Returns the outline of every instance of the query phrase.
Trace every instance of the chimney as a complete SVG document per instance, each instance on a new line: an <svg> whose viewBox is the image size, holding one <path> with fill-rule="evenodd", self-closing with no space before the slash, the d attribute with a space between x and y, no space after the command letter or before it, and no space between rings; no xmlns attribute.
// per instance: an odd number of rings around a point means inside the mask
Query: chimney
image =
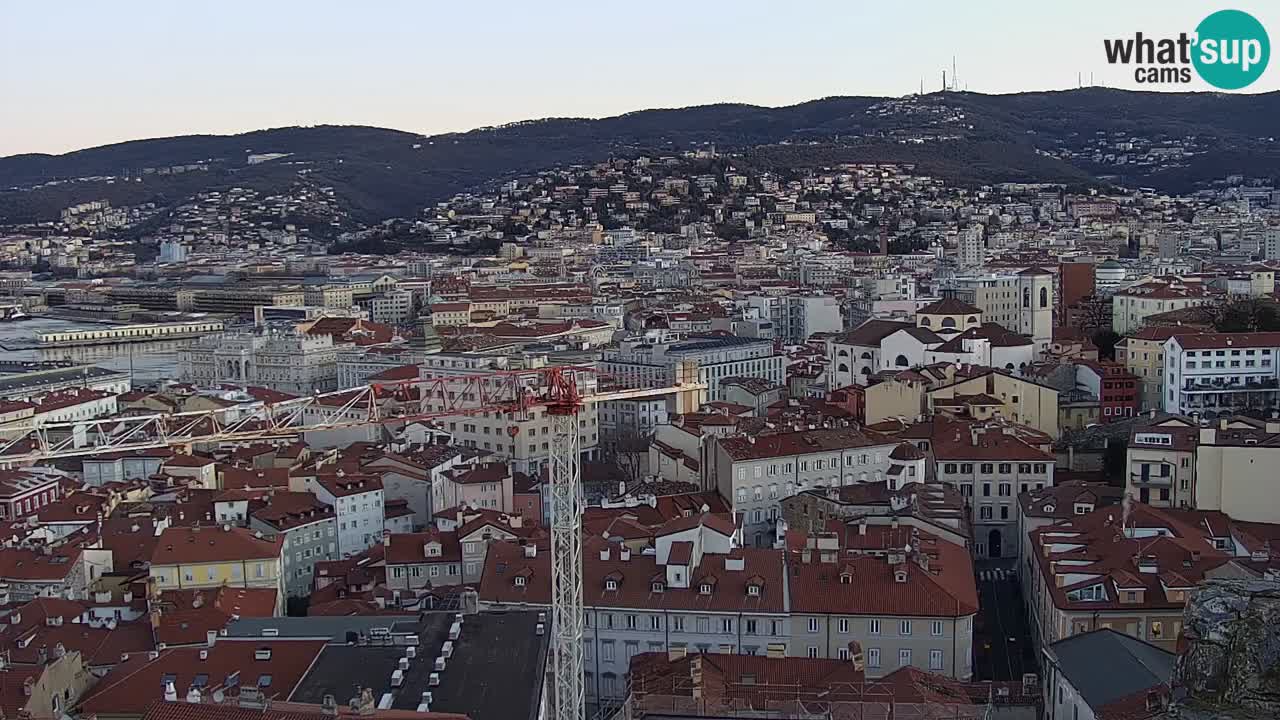
<svg viewBox="0 0 1280 720"><path fill-rule="evenodd" d="M199 704L202 700L200 690L193 686L189 690L186 696L186 702L192 704Z"/></svg>
<svg viewBox="0 0 1280 720"><path fill-rule="evenodd" d="M208 647L213 647L216 643L218 635L218 630L208 630L207 633L206 643Z"/></svg>
<svg viewBox="0 0 1280 720"><path fill-rule="evenodd" d="M171 680L165 684L164 691L164 701L176 702L178 698L176 688L173 682Z"/></svg>
<svg viewBox="0 0 1280 720"><path fill-rule="evenodd" d="M860 518L858 524L858 532L859 536L865 536L867 529L867 520L865 516Z"/></svg>

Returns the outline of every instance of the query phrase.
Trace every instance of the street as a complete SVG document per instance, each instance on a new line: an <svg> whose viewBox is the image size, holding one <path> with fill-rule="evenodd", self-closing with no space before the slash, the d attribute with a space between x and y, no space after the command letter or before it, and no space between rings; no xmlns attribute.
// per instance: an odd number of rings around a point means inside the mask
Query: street
<svg viewBox="0 0 1280 720"><path fill-rule="evenodd" d="M981 609L976 619L974 635L975 651L975 680L1021 680L1024 673L1038 671L1031 638L1031 633L1015 571L1006 564L982 564L976 570L979 598Z"/></svg>

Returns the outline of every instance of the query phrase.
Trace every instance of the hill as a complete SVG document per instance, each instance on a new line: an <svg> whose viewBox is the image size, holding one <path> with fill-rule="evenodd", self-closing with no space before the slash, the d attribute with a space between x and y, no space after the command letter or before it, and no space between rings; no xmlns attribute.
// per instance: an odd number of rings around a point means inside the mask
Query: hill
<svg viewBox="0 0 1280 720"><path fill-rule="evenodd" d="M434 136L359 126L289 127L228 136L201 135L132 141L57 155L29 154L0 159L0 223L52 219L63 206L104 197L116 203L175 203L197 191L241 185L267 191L283 188L301 177L332 187L354 217L365 222L416 215L428 203L508 177L566 164L597 161L616 154L672 153L710 142L725 150L749 151L754 161L787 164L849 161L918 162L930 172L962 182L1029 181L1085 181L1100 177L1181 192L1229 173L1280 176L1280 148L1274 140L1273 118L1280 114L1280 92L1256 95L1147 93L1091 88L1082 90L996 95L941 93L909 98L833 97L780 108L735 104L645 110L603 119L551 118ZM1092 161L1088 143L1102 133L1132 135L1158 142L1191 137L1201 150L1176 167L1115 169ZM281 159L249 166L249 154L288 153ZM164 174L173 166L199 167L179 174Z"/></svg>

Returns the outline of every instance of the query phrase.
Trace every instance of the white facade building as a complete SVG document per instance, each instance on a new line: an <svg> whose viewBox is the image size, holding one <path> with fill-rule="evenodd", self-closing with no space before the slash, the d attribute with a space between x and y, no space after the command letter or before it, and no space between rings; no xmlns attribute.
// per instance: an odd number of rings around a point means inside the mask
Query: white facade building
<svg viewBox="0 0 1280 720"><path fill-rule="evenodd" d="M1246 410L1276 409L1280 394L1280 375L1276 374L1280 361L1280 332L1257 333L1212 333L1171 336L1164 344L1165 370L1165 394L1162 408L1167 412L1183 415L1201 414L1230 415Z"/></svg>
<svg viewBox="0 0 1280 720"><path fill-rule="evenodd" d="M708 400L720 400L719 380L731 377L757 377L778 385L784 383L786 357L775 353L773 343L765 340L727 336L692 336L683 340L668 342L651 342L635 339L623 341L618 349L605 351L600 366L601 371L617 380L622 386L630 388L663 387L673 385L677 380L682 363L691 362L697 365L697 382L708 384Z"/></svg>
<svg viewBox="0 0 1280 720"><path fill-rule="evenodd" d="M183 380L202 385L213 385L225 383L259 386L294 394L307 394L337 390L337 352L341 345L336 346L331 335L309 335L291 332L229 333L204 337L179 352L179 373Z"/></svg>
<svg viewBox="0 0 1280 720"><path fill-rule="evenodd" d="M321 501L334 507L338 533L338 553L342 558L356 554L381 541L384 527L384 492L381 480L375 475L335 473L304 477L304 489L314 494Z"/></svg>
<svg viewBox="0 0 1280 720"><path fill-rule="evenodd" d="M790 344L804 344L813 333L823 332L832 333L840 332L843 328L839 302L835 297L824 295L756 295L748 298L748 306L757 310L761 318L772 322L775 336Z"/></svg>

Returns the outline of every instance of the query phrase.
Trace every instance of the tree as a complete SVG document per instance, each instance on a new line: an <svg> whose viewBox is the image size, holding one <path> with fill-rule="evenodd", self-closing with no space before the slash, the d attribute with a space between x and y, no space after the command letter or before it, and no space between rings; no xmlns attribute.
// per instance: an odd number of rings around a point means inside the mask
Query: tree
<svg viewBox="0 0 1280 720"><path fill-rule="evenodd" d="M602 462L613 464L620 472L629 486L643 479L649 443L648 438L633 432L613 432L601 435L597 448Z"/></svg>
<svg viewBox="0 0 1280 720"><path fill-rule="evenodd" d="M1103 474L1110 486L1123 488L1126 484L1125 474L1127 470L1127 444L1124 440L1117 438L1110 438L1103 452Z"/></svg>
<svg viewBox="0 0 1280 720"><path fill-rule="evenodd" d="M1092 342L1098 350L1100 359L1115 359L1115 345L1121 338L1121 336L1108 328L1094 333L1091 337Z"/></svg>
<svg viewBox="0 0 1280 720"><path fill-rule="evenodd" d="M1234 298L1210 307L1207 312L1209 320L1217 332L1259 332L1280 330L1280 312L1274 302L1258 298Z"/></svg>

